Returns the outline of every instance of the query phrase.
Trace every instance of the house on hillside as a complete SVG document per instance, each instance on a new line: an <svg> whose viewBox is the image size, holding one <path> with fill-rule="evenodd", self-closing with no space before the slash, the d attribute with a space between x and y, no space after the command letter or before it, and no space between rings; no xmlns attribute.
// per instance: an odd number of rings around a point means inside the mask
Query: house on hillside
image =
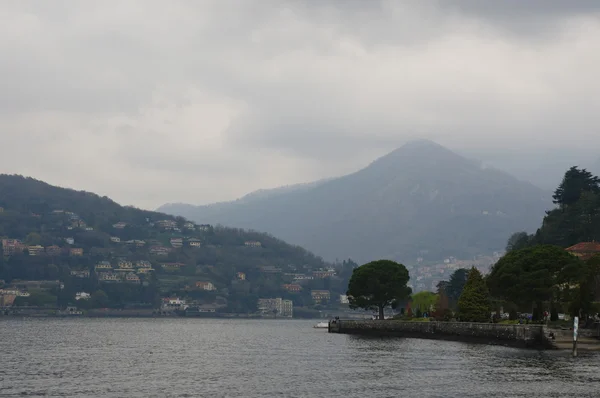
<svg viewBox="0 0 600 398"><path fill-rule="evenodd" d="M243 272L237 272L237 279L240 280L246 280L246 274Z"/></svg>
<svg viewBox="0 0 600 398"><path fill-rule="evenodd" d="M83 256L83 248L71 248L70 251L70 255L73 256Z"/></svg>
<svg viewBox="0 0 600 398"><path fill-rule="evenodd" d="M262 246L261 242L257 241L247 241L243 244L247 247L262 247Z"/></svg>
<svg viewBox="0 0 600 398"><path fill-rule="evenodd" d="M171 246L175 248L181 248L183 245L183 239L181 238L171 238L170 241Z"/></svg>
<svg viewBox="0 0 600 398"><path fill-rule="evenodd" d="M330 299L330 291L328 290L311 290L311 297L316 304L320 303L324 301L329 301Z"/></svg>
<svg viewBox="0 0 600 398"><path fill-rule="evenodd" d="M194 238L190 238L189 240L188 238L188 243L190 247L200 247L201 245L201 241L198 239Z"/></svg>
<svg viewBox="0 0 600 398"><path fill-rule="evenodd" d="M118 229L125 229L123 228L127 227L127 223L123 222L119 222L115 224L113 224L113 228Z"/></svg>
<svg viewBox="0 0 600 398"><path fill-rule="evenodd" d="M210 282L204 281L199 281L197 282L196 283L196 288L207 291L212 291L216 290L215 286Z"/></svg>
<svg viewBox="0 0 600 398"><path fill-rule="evenodd" d="M61 255L62 251L62 250L59 246L53 245L45 248L46 254L49 256L57 256Z"/></svg>
<svg viewBox="0 0 600 398"><path fill-rule="evenodd" d="M113 236L109 238L112 243L120 243L121 241L121 239L119 237Z"/></svg>
<svg viewBox="0 0 600 398"><path fill-rule="evenodd" d="M593 242L581 242L566 249L565 250L583 260L586 260L596 255L600 255L600 243L592 241Z"/></svg>
<svg viewBox="0 0 600 398"><path fill-rule="evenodd" d="M302 290L302 286L301 286L297 284L284 284L283 283L282 288L289 292L296 293L300 292Z"/></svg>
<svg viewBox="0 0 600 398"><path fill-rule="evenodd" d="M31 256L39 256L39 255L44 253L44 247L40 245L34 245L32 246L28 246L27 251L28 249L28 254Z"/></svg>
<svg viewBox="0 0 600 398"><path fill-rule="evenodd" d="M153 246L149 249L149 253L153 255L162 256L167 256L171 250L171 249L166 247L160 246Z"/></svg>
<svg viewBox="0 0 600 398"><path fill-rule="evenodd" d="M194 223L190 222L186 222L184 225L184 229L190 230L191 231L195 231L196 227Z"/></svg>

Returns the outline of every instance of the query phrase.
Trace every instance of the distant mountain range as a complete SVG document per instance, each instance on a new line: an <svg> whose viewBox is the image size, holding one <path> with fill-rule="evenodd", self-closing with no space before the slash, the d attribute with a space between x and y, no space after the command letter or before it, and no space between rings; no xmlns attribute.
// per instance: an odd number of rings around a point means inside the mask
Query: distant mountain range
<svg viewBox="0 0 600 398"><path fill-rule="evenodd" d="M304 247L329 260L348 258L363 262L383 257L413 263L419 257L429 260L438 260L447 257L467 258L503 249L508 237L515 231L534 231L540 224L546 210L552 207L550 193L495 169L483 167L479 163L463 157L433 142L422 140L407 144L376 160L367 167L350 175L311 183L255 192L235 201L199 206L184 204L165 204L158 211L182 216L199 222L219 224L263 231Z"/></svg>

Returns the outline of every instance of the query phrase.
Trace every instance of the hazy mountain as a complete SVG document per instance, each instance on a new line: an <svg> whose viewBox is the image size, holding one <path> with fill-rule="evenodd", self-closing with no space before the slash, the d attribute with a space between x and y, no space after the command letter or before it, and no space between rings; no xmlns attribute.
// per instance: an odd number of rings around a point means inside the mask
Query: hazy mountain
<svg viewBox="0 0 600 398"><path fill-rule="evenodd" d="M414 141L378 159L365 168L355 173L289 191L279 191L275 194L246 196L244 200L201 206L171 204L160 207L160 211L183 216L204 223L217 223L268 232L313 251L328 259L351 257L361 262L379 258L389 258L412 262L419 256L431 259L439 259L449 256L463 258L502 249L511 233L521 230L532 231L539 226L546 210L552 207L549 193L500 171L482 166L430 141Z"/></svg>

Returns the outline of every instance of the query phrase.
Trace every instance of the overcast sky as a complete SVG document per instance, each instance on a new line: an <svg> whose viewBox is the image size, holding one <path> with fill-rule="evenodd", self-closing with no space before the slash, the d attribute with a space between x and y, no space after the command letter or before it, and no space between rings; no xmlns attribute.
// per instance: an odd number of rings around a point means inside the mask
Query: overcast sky
<svg viewBox="0 0 600 398"><path fill-rule="evenodd" d="M576 157L600 146L600 1L548 0L339 1L285 0L94 1L0 0L0 172L29 175L54 184L92 191L124 203L152 209L166 202L206 203L236 198L252 190L320 179L353 171L411 139L425 137L462 152L498 158L498 154L555 153L558 147Z"/></svg>

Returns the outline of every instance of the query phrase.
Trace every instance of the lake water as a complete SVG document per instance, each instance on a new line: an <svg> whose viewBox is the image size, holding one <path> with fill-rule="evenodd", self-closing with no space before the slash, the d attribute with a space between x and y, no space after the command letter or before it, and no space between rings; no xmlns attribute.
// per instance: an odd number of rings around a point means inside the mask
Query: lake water
<svg viewBox="0 0 600 398"><path fill-rule="evenodd" d="M0 397L23 396L96 397L443 397L480 397L484 396L529 397L600 397L600 354L581 353L579 358L571 358L567 352L543 352L442 341L390 338L382 339L333 334L312 327L317 321L184 319L23 319L0 318Z"/></svg>

